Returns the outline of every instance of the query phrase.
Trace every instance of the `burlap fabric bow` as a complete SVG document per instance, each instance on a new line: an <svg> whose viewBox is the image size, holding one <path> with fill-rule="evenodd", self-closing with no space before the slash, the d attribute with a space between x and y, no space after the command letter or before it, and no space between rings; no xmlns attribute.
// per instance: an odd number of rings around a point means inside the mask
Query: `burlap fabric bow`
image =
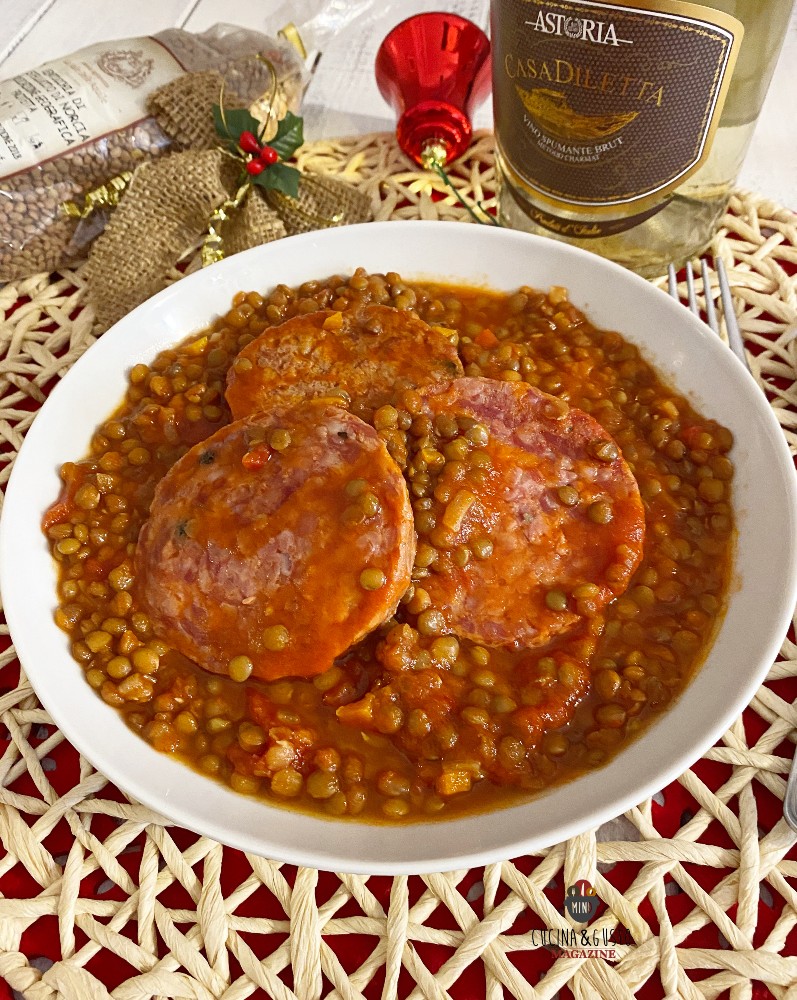
<svg viewBox="0 0 797 1000"><path fill-rule="evenodd" d="M206 237L210 226L216 227L216 256L228 255L295 233L371 220L370 199L347 184L329 176L302 174L295 199L249 183L242 184L242 163L224 150L215 127L213 110L223 92L223 79L217 72L188 73L150 95L149 111L183 150L137 167L103 232L93 243L87 267L88 293L99 322L105 329L165 286L171 268ZM228 90L223 100L229 108L247 104Z"/></svg>

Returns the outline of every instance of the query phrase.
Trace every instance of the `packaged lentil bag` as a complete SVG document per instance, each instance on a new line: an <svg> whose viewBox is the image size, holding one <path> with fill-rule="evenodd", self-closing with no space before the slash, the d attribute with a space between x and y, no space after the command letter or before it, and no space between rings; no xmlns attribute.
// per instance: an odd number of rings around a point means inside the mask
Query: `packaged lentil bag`
<svg viewBox="0 0 797 1000"><path fill-rule="evenodd" d="M284 110L298 112L306 79L304 64L291 44L250 30L219 24L200 35L174 28L153 36L98 43L0 83L0 280L13 280L62 267L86 251L86 240L98 234L101 225L80 226L62 210L65 202L81 202L88 192L144 162L181 147L178 140L166 133L147 109L148 96L186 72L219 71L234 94L248 102L256 102L273 84L275 71Z"/></svg>

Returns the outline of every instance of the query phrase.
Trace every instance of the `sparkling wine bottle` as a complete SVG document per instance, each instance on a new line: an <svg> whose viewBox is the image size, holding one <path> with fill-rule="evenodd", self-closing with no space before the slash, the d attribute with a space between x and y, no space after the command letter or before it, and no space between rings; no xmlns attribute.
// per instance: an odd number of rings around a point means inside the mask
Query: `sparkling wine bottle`
<svg viewBox="0 0 797 1000"><path fill-rule="evenodd" d="M647 276L660 275L671 261L679 263L702 251L711 240L741 166L777 61L794 0L715 0L691 4L680 0L492 0L493 86L499 191L499 217L502 224L574 243L615 260Z"/></svg>

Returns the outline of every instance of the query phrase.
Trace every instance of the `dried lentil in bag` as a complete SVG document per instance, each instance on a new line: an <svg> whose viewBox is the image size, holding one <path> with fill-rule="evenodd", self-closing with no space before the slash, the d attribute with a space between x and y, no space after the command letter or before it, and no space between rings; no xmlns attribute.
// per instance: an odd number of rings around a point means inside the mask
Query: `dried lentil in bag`
<svg viewBox="0 0 797 1000"><path fill-rule="evenodd" d="M0 83L0 280L13 280L66 265L86 251L86 243L102 229L103 215L80 227L60 208L66 200L81 203L86 193L144 162L181 147L179 141L165 132L146 107L150 95L185 72L220 71L231 92L250 104L271 91L274 79L267 63L254 57L259 54L273 66L280 86L281 111L298 111L306 79L300 58L289 44L246 29L218 25L201 35L173 28L154 36L102 42Z"/></svg>

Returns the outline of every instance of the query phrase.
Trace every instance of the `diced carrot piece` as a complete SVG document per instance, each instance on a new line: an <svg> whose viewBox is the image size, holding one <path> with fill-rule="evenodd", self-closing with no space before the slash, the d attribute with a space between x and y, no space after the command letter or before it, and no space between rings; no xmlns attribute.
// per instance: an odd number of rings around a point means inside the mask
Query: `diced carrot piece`
<svg viewBox="0 0 797 1000"><path fill-rule="evenodd" d="M260 469L265 466L272 456L272 452L269 446L264 443L261 443L246 453L245 453L242 459L242 464L248 471L255 471Z"/></svg>
<svg viewBox="0 0 797 1000"><path fill-rule="evenodd" d="M475 343L479 346L486 349L494 347L500 342L491 329L485 327L474 339Z"/></svg>
<svg viewBox="0 0 797 1000"><path fill-rule="evenodd" d="M83 573L85 578L95 581L99 581L105 578L108 572L106 567L96 559L91 557L85 560Z"/></svg>
<svg viewBox="0 0 797 1000"><path fill-rule="evenodd" d="M691 449L701 448L702 440L706 434L705 428L698 425L686 425L681 428L679 436L682 441Z"/></svg>
<svg viewBox="0 0 797 1000"><path fill-rule="evenodd" d="M432 328L450 342L456 346L459 341L459 335L457 331L448 327L437 325L433 325Z"/></svg>
<svg viewBox="0 0 797 1000"><path fill-rule="evenodd" d="M457 769L445 772L438 777L436 781L435 786L437 793L442 796L449 796L469 791L472 785L472 776L470 771Z"/></svg>
<svg viewBox="0 0 797 1000"><path fill-rule="evenodd" d="M343 317L341 312L335 312L324 320L323 327L326 330L336 331L341 329L343 325Z"/></svg>
<svg viewBox="0 0 797 1000"><path fill-rule="evenodd" d="M45 513L42 523L42 527L45 532L54 526L68 520L69 516L73 509L73 504L69 501L60 501L52 505Z"/></svg>
<svg viewBox="0 0 797 1000"><path fill-rule="evenodd" d="M73 498L75 493L88 474L88 468L78 463L66 462L61 469L61 476L63 483L62 491L57 501L46 511L42 520L42 527L45 532L55 525L67 521L74 510Z"/></svg>
<svg viewBox="0 0 797 1000"><path fill-rule="evenodd" d="M187 346L186 350L193 355L199 355L204 351L207 346L208 342L207 336L203 336L198 339Z"/></svg>
<svg viewBox="0 0 797 1000"><path fill-rule="evenodd" d="M361 700L337 708L336 715L341 723L362 729L372 729L374 725L374 714L375 696L369 692Z"/></svg>

